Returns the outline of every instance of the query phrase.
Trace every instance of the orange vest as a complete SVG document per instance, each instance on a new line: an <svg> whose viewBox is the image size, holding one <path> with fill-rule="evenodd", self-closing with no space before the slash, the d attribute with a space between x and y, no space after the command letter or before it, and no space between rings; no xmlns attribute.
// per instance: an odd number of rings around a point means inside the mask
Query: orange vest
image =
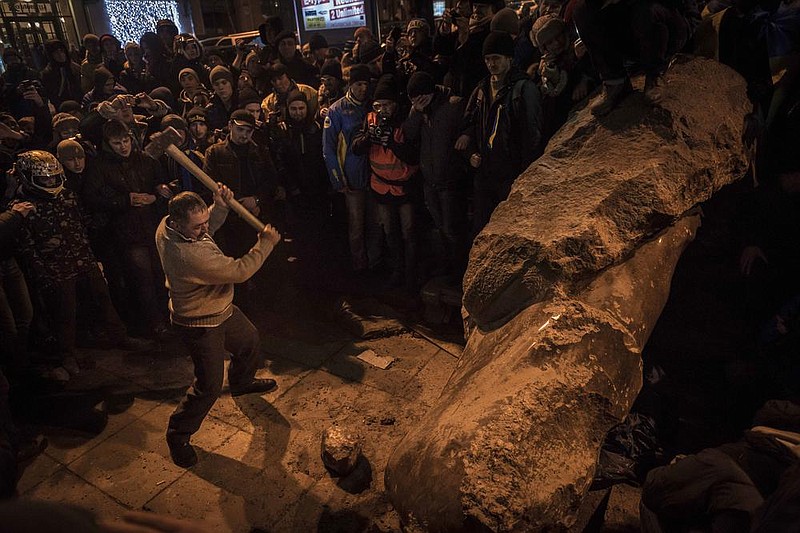
<svg viewBox="0 0 800 533"><path fill-rule="evenodd" d="M400 160L391 149L377 144L372 144L369 153L369 161L371 170L370 183L372 190L381 195L406 196L405 186L409 180L418 171L418 165L410 165ZM393 132L394 141L400 144L404 142L404 135L401 127L396 127ZM378 113L370 112L367 117L368 125L378 124Z"/></svg>

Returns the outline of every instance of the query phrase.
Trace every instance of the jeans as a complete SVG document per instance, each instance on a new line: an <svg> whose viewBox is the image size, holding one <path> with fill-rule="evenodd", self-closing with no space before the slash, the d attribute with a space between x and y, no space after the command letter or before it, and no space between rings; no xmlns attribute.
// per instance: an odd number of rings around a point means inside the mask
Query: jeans
<svg viewBox="0 0 800 533"><path fill-rule="evenodd" d="M97 309L97 317L112 344L120 344L127 335L126 329L115 309L110 298L108 288L99 268L95 265L91 270L76 277L59 283L42 290L42 296L51 315L60 353L63 357L73 356L76 342L77 298L78 291L89 296Z"/></svg>
<svg viewBox="0 0 800 533"><path fill-rule="evenodd" d="M348 218L348 236L353 270L361 270L378 265L381 260L381 236L378 230L378 221L376 204L368 190L350 190L344 192Z"/></svg>
<svg viewBox="0 0 800 533"><path fill-rule="evenodd" d="M425 204L432 218L437 229L441 234L445 247L447 269L449 274L457 276L462 276L465 269L468 255L466 205L462 193L454 186L442 186L436 187L426 182L424 186L424 196Z"/></svg>
<svg viewBox="0 0 800 533"><path fill-rule="evenodd" d="M26 281L15 259L12 258L0 261L0 363L17 368L27 365L27 349L28 335L33 316L33 308Z"/></svg>
<svg viewBox="0 0 800 533"><path fill-rule="evenodd" d="M410 201L402 204L377 204L379 221L387 240L389 250L392 257L392 269L395 277L404 272L406 287L412 288L416 279L416 260L417 246L416 227L414 211L414 206Z"/></svg>
<svg viewBox="0 0 800 533"><path fill-rule="evenodd" d="M170 418L168 426L167 435L170 440L187 442L190 436L197 431L221 392L224 374L224 357L227 350L232 354L229 370L229 382L232 389L249 384L253 379L260 364L259 351L259 336L256 328L239 308L234 306L232 316L219 326L202 328L178 327L182 341L188 349L194 364L195 380L184 398Z"/></svg>

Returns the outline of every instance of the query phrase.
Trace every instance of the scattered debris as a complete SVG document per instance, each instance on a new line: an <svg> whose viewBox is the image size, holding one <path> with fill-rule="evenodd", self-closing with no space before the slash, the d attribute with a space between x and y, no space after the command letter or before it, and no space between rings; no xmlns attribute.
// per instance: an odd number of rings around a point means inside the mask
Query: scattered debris
<svg viewBox="0 0 800 533"><path fill-rule="evenodd" d="M393 417L386 417L381 419L380 424L383 425L394 425L395 423L395 418Z"/></svg>
<svg viewBox="0 0 800 533"><path fill-rule="evenodd" d="M401 323L394 309L371 298L360 300L347 300L343 298L337 302L334 319L348 331L358 337L368 339L391 337L408 331L407 327Z"/></svg>
<svg viewBox="0 0 800 533"><path fill-rule="evenodd" d="M357 358L371 365L384 370L388 368L395 360L392 356L387 356L379 355L371 349L367 349L358 355Z"/></svg>

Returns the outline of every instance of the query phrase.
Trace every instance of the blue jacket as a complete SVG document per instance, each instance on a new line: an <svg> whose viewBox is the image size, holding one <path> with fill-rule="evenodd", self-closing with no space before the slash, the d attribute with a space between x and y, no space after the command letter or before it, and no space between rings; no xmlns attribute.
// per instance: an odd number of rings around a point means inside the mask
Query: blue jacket
<svg viewBox="0 0 800 533"><path fill-rule="evenodd" d="M331 104L324 122L323 149L323 154L331 183L334 191L341 191L347 185L350 189L359 190L368 188L369 172L368 160L366 156L353 154L351 150L352 139L360 130L364 122L368 110L363 104L359 104L348 94Z"/></svg>

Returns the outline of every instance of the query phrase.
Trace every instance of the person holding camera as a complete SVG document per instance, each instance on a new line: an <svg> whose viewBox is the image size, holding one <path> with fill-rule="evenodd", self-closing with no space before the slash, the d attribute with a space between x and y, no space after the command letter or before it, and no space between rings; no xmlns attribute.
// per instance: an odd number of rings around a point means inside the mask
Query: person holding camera
<svg viewBox="0 0 800 533"><path fill-rule="evenodd" d="M417 146L407 141L402 127L403 117L399 110L400 93L395 76L386 73L378 81L374 94L373 110L368 113L361 130L353 139L352 148L353 153L368 156L370 171L370 189L377 202L378 219L387 240L392 262L391 286L398 286L404 283L407 290L412 291L417 287L416 259L417 243L414 208L411 188L419 168L419 150Z"/></svg>

